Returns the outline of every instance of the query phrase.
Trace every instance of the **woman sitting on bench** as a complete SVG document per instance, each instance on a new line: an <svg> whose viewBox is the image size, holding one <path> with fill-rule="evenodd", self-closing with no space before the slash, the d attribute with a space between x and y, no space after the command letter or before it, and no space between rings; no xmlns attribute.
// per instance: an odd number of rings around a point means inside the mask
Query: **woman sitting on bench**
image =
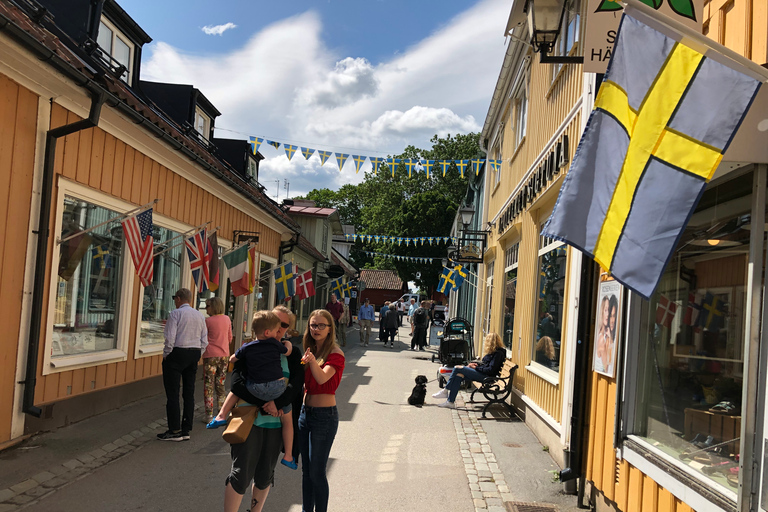
<svg viewBox="0 0 768 512"><path fill-rule="evenodd" d="M480 363L471 362L466 366L456 365L453 370L445 388L434 394L432 398L446 398L445 402L438 407L455 408L455 399L464 381L463 380L481 382L490 377L497 377L506 359L506 350L500 336L495 333L489 333L484 339L484 357Z"/></svg>

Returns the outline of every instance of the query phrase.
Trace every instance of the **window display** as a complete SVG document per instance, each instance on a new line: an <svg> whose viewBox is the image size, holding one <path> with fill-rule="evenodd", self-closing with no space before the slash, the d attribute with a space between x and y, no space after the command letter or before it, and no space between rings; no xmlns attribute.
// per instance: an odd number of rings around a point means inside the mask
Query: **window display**
<svg viewBox="0 0 768 512"><path fill-rule="evenodd" d="M540 237L538 293L537 302L538 320L536 332L536 341L533 346L532 360L548 369L558 372L560 367L560 355L566 260L566 250L564 244L545 237Z"/></svg>
<svg viewBox="0 0 768 512"><path fill-rule="evenodd" d="M159 253L166 249L171 248L154 257L154 278L150 286L144 288L142 304L140 346L165 343L163 333L168 314L175 308L173 297L177 290L182 287L182 267L185 251L182 238L180 234L165 228L153 225L155 246L154 252Z"/></svg>
<svg viewBox="0 0 768 512"><path fill-rule="evenodd" d="M59 244L59 264L56 294L54 304L52 357L99 352L116 348L116 336L122 288L123 234L119 218L84 234L80 234ZM60 238L64 239L83 230L100 224L120 214L73 197L65 196Z"/></svg>
<svg viewBox="0 0 768 512"><path fill-rule="evenodd" d="M519 242L509 247L505 253L505 298L502 319L502 325L503 341L507 351L512 349L516 291L519 247Z"/></svg>
<svg viewBox="0 0 768 512"><path fill-rule="evenodd" d="M744 346L748 335L745 331L749 248L750 244L752 173L747 173L706 190L682 237L654 296L642 306L635 432L650 443L707 478L733 490L738 487Z"/></svg>

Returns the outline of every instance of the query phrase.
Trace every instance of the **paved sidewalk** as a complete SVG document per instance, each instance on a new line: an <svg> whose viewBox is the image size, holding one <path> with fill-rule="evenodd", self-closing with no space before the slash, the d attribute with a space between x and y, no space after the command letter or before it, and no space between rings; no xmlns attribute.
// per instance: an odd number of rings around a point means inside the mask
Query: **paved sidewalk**
<svg viewBox="0 0 768 512"><path fill-rule="evenodd" d="M338 398L341 421L329 464L332 510L428 511L449 509L502 512L510 502L537 502L557 505L562 510L576 510L576 497L561 494L562 485L552 481L552 472L559 469L522 421L506 418L500 409L490 408L489 417L498 414L501 419L479 420L482 404L465 404L466 392L460 393L455 410L440 409L430 395L438 390L435 382L428 385L427 403L421 409L406 404L416 375L422 374L433 380L439 365L430 361L437 347L430 347L427 352L410 351L409 327L403 326L394 350L372 337L369 347L360 347L358 325L349 328L346 348L347 366ZM155 434L166 430L162 385L158 395L53 432L40 434L16 447L0 452L0 512L79 510L180 510L184 502L204 511L220 509L221 485L229 463L229 450L217 431L206 431L198 421L190 443L156 443ZM270 510L300 511L300 472L278 470L279 481L270 497ZM162 485L170 471L175 474L178 487L170 497Z"/></svg>

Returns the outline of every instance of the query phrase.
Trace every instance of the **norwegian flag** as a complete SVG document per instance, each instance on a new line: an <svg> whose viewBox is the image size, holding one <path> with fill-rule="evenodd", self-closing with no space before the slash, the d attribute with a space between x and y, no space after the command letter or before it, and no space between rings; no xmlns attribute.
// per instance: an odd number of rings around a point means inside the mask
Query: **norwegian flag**
<svg viewBox="0 0 768 512"><path fill-rule="evenodd" d="M694 327L694 331L698 333L701 329L698 325L698 320L701 310L701 305L696 303L696 298L694 293L689 293L688 299L688 303L685 314L682 321L686 325Z"/></svg>
<svg viewBox="0 0 768 512"><path fill-rule="evenodd" d="M206 292L209 288L209 266L211 254L207 237L206 230L202 230L185 240L185 242L190 262L193 278L199 293Z"/></svg>
<svg viewBox="0 0 768 512"><path fill-rule="evenodd" d="M669 328L676 313L677 307L676 303L663 295L660 295L659 301L657 306L656 315L656 324Z"/></svg>
<svg viewBox="0 0 768 512"><path fill-rule="evenodd" d="M315 295L315 290L312 278L312 272L313 271L309 270L304 273L297 276L296 279L296 295L299 300L302 300L311 297Z"/></svg>
<svg viewBox="0 0 768 512"><path fill-rule="evenodd" d="M125 239L141 283L145 287L149 286L153 280L153 252L154 246L152 232L152 210L151 208L143 212L125 219L121 223L124 233Z"/></svg>

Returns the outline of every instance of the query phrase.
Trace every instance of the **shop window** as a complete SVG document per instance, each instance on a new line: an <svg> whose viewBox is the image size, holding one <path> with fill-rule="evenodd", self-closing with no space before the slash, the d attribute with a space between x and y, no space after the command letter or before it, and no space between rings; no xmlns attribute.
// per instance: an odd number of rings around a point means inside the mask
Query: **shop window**
<svg viewBox="0 0 768 512"><path fill-rule="evenodd" d="M635 434L688 468L710 483L714 482L734 492L738 489L742 393L744 374L744 347L750 333L746 332L748 292L748 279L753 173L747 173L705 191L667 267L656 292L649 301L640 301L639 342L634 430Z"/></svg>
<svg viewBox="0 0 768 512"><path fill-rule="evenodd" d="M141 308L141 319L139 341L140 346L164 344L164 329L169 313L176 308L172 298L178 289L182 287L182 271L186 252L181 234L154 224L153 229L155 247L154 252L159 254L154 257L153 283L144 288Z"/></svg>
<svg viewBox="0 0 768 512"><path fill-rule="evenodd" d="M119 315L123 281L122 275L124 246L120 218L62 243L59 247L60 252L57 285L54 308L52 358L105 351L117 348L116 337L118 322L122 320ZM64 239L85 229L93 227L119 215L118 213L70 196L65 196L60 238Z"/></svg>
<svg viewBox="0 0 768 512"><path fill-rule="evenodd" d="M487 334L491 332L491 317L493 298L494 268L495 262L494 260L487 265L488 276L486 280L486 299L485 310L486 318L484 319L483 328L484 334Z"/></svg>
<svg viewBox="0 0 768 512"><path fill-rule="evenodd" d="M512 349L516 291L518 266L519 247L519 243L515 243L505 251L505 300L503 309L502 324L503 341L505 346L508 351Z"/></svg>
<svg viewBox="0 0 768 512"><path fill-rule="evenodd" d="M559 372L560 362L564 289L566 265L566 250L563 243L550 238L541 236L538 262L537 311L536 341L533 345L532 360L550 370Z"/></svg>

